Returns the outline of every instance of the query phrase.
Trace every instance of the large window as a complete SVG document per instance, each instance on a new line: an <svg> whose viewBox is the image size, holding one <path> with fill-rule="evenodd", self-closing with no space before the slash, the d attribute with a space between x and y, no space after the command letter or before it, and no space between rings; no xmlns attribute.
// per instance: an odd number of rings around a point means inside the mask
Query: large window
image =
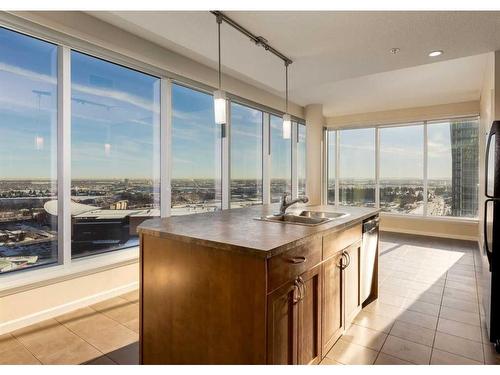
<svg viewBox="0 0 500 375"><path fill-rule="evenodd" d="M47 205L57 197L57 46L31 37L0 28L0 137L2 141L0 145L0 274L18 269L57 262L57 218L47 213Z"/></svg>
<svg viewBox="0 0 500 375"><path fill-rule="evenodd" d="M382 210L395 213L414 214L423 215L424 202L423 187L423 159L424 129L423 124L407 126L382 128L380 130L380 206Z"/></svg>
<svg viewBox="0 0 500 375"><path fill-rule="evenodd" d="M293 123L292 139L283 139L282 118L257 105L244 106L230 96L231 115L225 128L215 124L213 95L205 88L198 88L170 77L159 68L119 55L114 58L113 53L81 41L82 49L108 56L106 60L0 27L0 136L3 141L0 145L0 274L36 266L57 265L48 272L50 276L68 273L77 262L79 271L94 267L97 263L72 260L96 254L100 267L135 257L138 243L137 227L146 219L162 216L212 212L225 208L243 207L278 201L284 191L305 194L306 162L305 127L298 118Z"/></svg>
<svg viewBox="0 0 500 375"><path fill-rule="evenodd" d="M327 178L326 176L327 184L327 204L332 205L336 203L335 198L336 200L336 143L337 131L326 131L327 143L327 164L326 162L327 170Z"/></svg>
<svg viewBox="0 0 500 375"><path fill-rule="evenodd" d="M249 206L258 204L262 204L262 169L263 125L263 112L232 102L231 105L231 155L230 159L231 165L230 173L231 179L231 208Z"/></svg>
<svg viewBox="0 0 500 375"><path fill-rule="evenodd" d="M179 85L173 84L172 91L173 122L172 129L172 215L181 215L213 211L221 209L221 127L215 124L214 117L213 97L208 94Z"/></svg>
<svg viewBox="0 0 500 375"><path fill-rule="evenodd" d="M307 160L306 149L306 125L299 123L297 123L297 169L298 191L298 196L306 195L306 164Z"/></svg>
<svg viewBox="0 0 500 375"><path fill-rule="evenodd" d="M363 206L375 207L375 129L366 129L344 130L339 132L340 142L339 149L339 202L344 205Z"/></svg>
<svg viewBox="0 0 500 375"><path fill-rule="evenodd" d="M352 130L330 130L326 131L327 149L327 178L326 187L328 204L336 204L335 189L338 179L340 183L339 203L351 205L361 202L366 203L366 196L370 197L368 205L376 205L386 212L402 214L449 217L477 217L478 207L478 134L479 122L477 117L451 120L434 121ZM379 192L379 202L372 200L372 189ZM339 157L340 167L336 177L336 157ZM346 181L345 170L352 176L352 181ZM364 190L363 180L368 180L369 189ZM351 189L364 192L345 195ZM375 176L376 169L379 174ZM338 142L340 147L336 149Z"/></svg>
<svg viewBox="0 0 500 375"><path fill-rule="evenodd" d="M77 52L71 52L71 86L72 108L71 125L72 153L71 178L72 253L75 257L138 245L137 225L146 219L159 215L159 167L160 79Z"/></svg>
<svg viewBox="0 0 500 375"><path fill-rule="evenodd" d="M429 215L442 216L476 217L478 207L478 120L464 120L448 121L429 123L427 127L428 147L428 202L427 209Z"/></svg>
<svg viewBox="0 0 500 375"><path fill-rule="evenodd" d="M424 207L424 185L423 181L424 173L424 128L423 124L416 125L384 128L380 129L380 208L384 211L397 213L422 215Z"/></svg>
<svg viewBox="0 0 500 375"><path fill-rule="evenodd" d="M291 150L291 139L283 139L283 122L282 118L272 115L271 114L270 123L271 162L271 202L279 202L284 191L291 193L292 185L292 176L291 161L292 157Z"/></svg>

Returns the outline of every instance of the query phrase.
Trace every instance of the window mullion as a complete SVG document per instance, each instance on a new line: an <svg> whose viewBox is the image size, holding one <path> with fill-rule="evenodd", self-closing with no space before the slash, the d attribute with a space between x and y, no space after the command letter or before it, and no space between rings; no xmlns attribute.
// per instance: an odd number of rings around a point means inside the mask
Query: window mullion
<svg viewBox="0 0 500 375"><path fill-rule="evenodd" d="M161 217L169 217L171 213L172 191L171 187L172 165L172 95L172 80L165 78L161 78L160 109L160 209Z"/></svg>
<svg viewBox="0 0 500 375"><path fill-rule="evenodd" d="M65 46L59 46L58 55L58 129L57 139L58 141L57 153L57 157L58 215L58 247L59 263L68 266L71 262L71 51L69 47Z"/></svg>
<svg viewBox="0 0 500 375"><path fill-rule="evenodd" d="M380 208L380 134L379 129L377 126L375 129L375 185L375 206L376 208Z"/></svg>
<svg viewBox="0 0 500 375"><path fill-rule="evenodd" d="M292 122L291 143L291 189L292 199L298 198L298 167L297 163L298 159L297 155L298 153L298 123Z"/></svg>
<svg viewBox="0 0 500 375"><path fill-rule="evenodd" d="M323 166L322 171L321 197L321 205L329 205L328 198L328 190L329 168L329 133L328 129L324 126L323 131L322 166Z"/></svg>
<svg viewBox="0 0 500 375"><path fill-rule="evenodd" d="M263 204L270 204L271 200L270 187L270 168L271 164L270 145L270 114L264 111L263 116L263 150L262 148L263 156L262 158L263 162L262 178L263 190Z"/></svg>
<svg viewBox="0 0 500 375"><path fill-rule="evenodd" d="M335 202L335 206L339 206L340 199L339 195L340 189L339 185L340 183L340 172L339 174L340 166L340 131L336 130L335 131L335 143L336 141L335 150Z"/></svg>
<svg viewBox="0 0 500 375"><path fill-rule="evenodd" d="M231 122L231 104L230 100L226 100L226 119L227 123L221 126L221 133L222 135L221 140L222 144L221 167L222 165L221 182L222 200L221 205L222 209L230 209L230 198L231 194L230 189L230 144Z"/></svg>
<svg viewBox="0 0 500 375"><path fill-rule="evenodd" d="M423 215L424 217L428 215L428 126L427 121L424 121L424 132L423 161Z"/></svg>

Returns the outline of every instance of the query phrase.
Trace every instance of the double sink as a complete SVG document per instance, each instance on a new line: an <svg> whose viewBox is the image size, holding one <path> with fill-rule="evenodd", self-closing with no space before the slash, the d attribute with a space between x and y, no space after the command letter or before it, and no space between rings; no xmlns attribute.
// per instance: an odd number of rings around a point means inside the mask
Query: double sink
<svg viewBox="0 0 500 375"><path fill-rule="evenodd" d="M326 223L334 220L343 218L349 215L348 213L335 212L313 211L305 210L294 213L287 213L283 215L269 215L257 218L257 220L272 222L285 223L308 226L314 226Z"/></svg>

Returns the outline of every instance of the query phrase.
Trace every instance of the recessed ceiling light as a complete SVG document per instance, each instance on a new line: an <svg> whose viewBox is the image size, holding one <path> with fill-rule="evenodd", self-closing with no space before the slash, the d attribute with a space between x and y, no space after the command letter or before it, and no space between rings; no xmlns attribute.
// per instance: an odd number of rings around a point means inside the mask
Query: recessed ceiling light
<svg viewBox="0 0 500 375"><path fill-rule="evenodd" d="M390 50L391 54L396 54L400 52L400 48L391 48Z"/></svg>
<svg viewBox="0 0 500 375"><path fill-rule="evenodd" d="M435 50L437 51L432 51L427 55L431 57L436 57L442 55L443 53L443 51L441 50Z"/></svg>

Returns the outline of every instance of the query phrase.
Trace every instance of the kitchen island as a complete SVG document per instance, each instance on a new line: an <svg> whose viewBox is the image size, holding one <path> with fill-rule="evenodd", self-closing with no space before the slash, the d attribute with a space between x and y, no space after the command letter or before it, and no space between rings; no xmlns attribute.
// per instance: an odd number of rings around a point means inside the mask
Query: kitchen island
<svg viewBox="0 0 500 375"><path fill-rule="evenodd" d="M277 211L277 205L264 205L202 214L147 220L139 228L141 244L140 265L140 358L142 364L298 364L319 363L361 309L362 261L362 221L378 216L378 210L358 207L310 206L306 210L330 213L339 212L348 214L319 225L311 226L256 220ZM369 300L376 298L377 256L372 263L373 285ZM286 211L299 215L303 207Z"/></svg>

